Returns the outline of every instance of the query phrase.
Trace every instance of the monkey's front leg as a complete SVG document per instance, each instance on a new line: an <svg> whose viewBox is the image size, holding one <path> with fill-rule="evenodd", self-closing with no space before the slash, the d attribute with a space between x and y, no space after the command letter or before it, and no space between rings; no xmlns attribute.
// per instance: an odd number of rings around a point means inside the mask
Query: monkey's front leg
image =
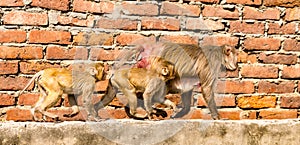
<svg viewBox="0 0 300 145"><path fill-rule="evenodd" d="M156 110L153 110L152 105L152 99L153 95L152 97L151 93L146 92L145 91L143 95L145 108L146 109L149 121L150 120L157 120L153 118L153 115L157 113Z"/></svg>
<svg viewBox="0 0 300 145"><path fill-rule="evenodd" d="M86 87L83 91L82 96L83 100L83 104L88 113L87 120L92 121L90 120L99 121L102 120L98 117L97 112L96 112L92 103L92 97L94 89L94 84L89 84L91 85L84 86Z"/></svg>

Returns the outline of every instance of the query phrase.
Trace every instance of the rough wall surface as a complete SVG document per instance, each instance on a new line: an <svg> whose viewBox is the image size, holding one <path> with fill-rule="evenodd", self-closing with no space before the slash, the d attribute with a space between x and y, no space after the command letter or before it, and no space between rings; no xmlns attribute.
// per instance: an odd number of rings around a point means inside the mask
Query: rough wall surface
<svg viewBox="0 0 300 145"><path fill-rule="evenodd" d="M33 84L26 93L18 97L14 97L15 92L22 90L33 74L45 68L65 66L75 60L88 60L112 63L121 51L131 45L147 42L166 41L204 45L229 45L236 46L239 50L239 68L235 71L222 74L223 78L218 84L219 92L226 94L217 98L217 103L220 107L219 111L222 118L235 120L242 119L277 119L298 118L300 110L299 54L300 48L300 4L299 0L212 0L126 1L77 0L0 0L0 116L2 120L25 121L32 121L32 117L29 112L30 107L38 100L38 94ZM193 110L187 119L210 119L205 104L201 95L196 95ZM104 118L114 118L121 119L126 117L120 101L116 100L110 106L98 112ZM70 112L67 98L62 98L51 111L59 114L61 121L72 120L83 120L82 116L78 115L71 118L66 118L61 115ZM98 82L96 92L100 94L95 96L95 101L99 100L106 87L107 81ZM178 96L169 96L174 100L178 100ZM199 89L195 88L196 94Z"/></svg>
<svg viewBox="0 0 300 145"><path fill-rule="evenodd" d="M42 143L46 145L58 144L79 145L85 144L94 145L114 145L118 144L131 145L148 145L152 144L159 145L176 145L180 144L197 145L203 144L208 145L272 145L276 144L285 145L298 145L300 142L300 125L299 120L258 121L253 120L243 121L213 121L205 120L183 121L185 120L177 121L166 120L154 122L152 121L115 120L114 120L109 120L101 122L74 122L52 123L19 122L11 123L2 123L0 129L1 133L0 138L0 143L4 145L9 144L26 144L37 145Z"/></svg>

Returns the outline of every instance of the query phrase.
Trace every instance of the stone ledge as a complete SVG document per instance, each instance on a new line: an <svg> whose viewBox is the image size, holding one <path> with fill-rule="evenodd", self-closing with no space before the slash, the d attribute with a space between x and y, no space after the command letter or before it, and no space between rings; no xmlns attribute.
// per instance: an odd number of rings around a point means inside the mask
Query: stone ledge
<svg viewBox="0 0 300 145"><path fill-rule="evenodd" d="M33 145L38 144L48 145L53 144L65 144L69 145L80 144L97 145L134 144L138 145L143 144L175 145L179 144L194 145L207 144L230 145L253 145L284 144L289 144L293 145L300 144L300 120L248 120L232 121L194 120L175 120L153 121L139 121L126 119L118 120L113 119L100 122L74 122L48 123L26 122L4 122L0 124L0 144L29 144Z"/></svg>

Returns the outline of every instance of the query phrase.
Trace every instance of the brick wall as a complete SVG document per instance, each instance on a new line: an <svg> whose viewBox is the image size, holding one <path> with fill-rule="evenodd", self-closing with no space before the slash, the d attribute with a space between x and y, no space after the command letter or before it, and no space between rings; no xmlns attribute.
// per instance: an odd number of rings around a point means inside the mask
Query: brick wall
<svg viewBox="0 0 300 145"><path fill-rule="evenodd" d="M218 84L218 91L226 94L217 97L217 103L222 118L233 119L279 119L298 118L300 110L300 72L299 61L300 41L300 0L188 0L178 1L174 0L166 1L118 1L82 0L0 0L0 116L2 120L27 121L33 120L28 109L38 100L38 93L32 84L23 96L13 97L15 92L22 90L33 74L45 68L65 66L74 60L86 60L101 61L111 63L121 51L129 45L147 42L166 41L204 45L221 45L225 44L239 47L239 66L238 70L221 74L223 78ZM114 100L109 107L98 112L103 118L125 118L126 116L122 107L122 101ZM185 118L190 119L200 118L205 119L210 119L206 106L201 95L196 95L192 113ZM66 118L61 115L71 111L67 100L65 96L50 111L59 114L61 120L83 120L84 111L72 118ZM97 82L97 93L94 97L95 102L99 99L105 90L108 81ZM178 102L180 98L176 95L170 95L171 99ZM196 94L199 89L195 88Z"/></svg>

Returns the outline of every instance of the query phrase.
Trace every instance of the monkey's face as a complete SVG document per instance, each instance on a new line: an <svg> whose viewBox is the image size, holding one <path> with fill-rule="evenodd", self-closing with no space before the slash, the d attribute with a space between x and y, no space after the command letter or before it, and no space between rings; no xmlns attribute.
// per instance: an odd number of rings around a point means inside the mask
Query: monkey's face
<svg viewBox="0 0 300 145"><path fill-rule="evenodd" d="M237 51L234 47L230 46L224 46L223 49L223 54L224 58L223 56L224 59L223 64L227 69L231 70L235 70L237 67Z"/></svg>

